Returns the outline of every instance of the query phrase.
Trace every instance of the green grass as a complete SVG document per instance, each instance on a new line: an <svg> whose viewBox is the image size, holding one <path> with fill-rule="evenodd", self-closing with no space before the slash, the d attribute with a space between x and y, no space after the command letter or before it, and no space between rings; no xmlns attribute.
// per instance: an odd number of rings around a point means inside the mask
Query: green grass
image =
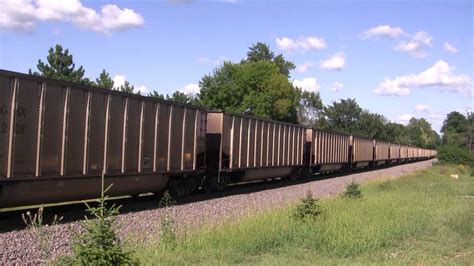
<svg viewBox="0 0 474 266"><path fill-rule="evenodd" d="M273 210L265 213L258 213L211 228L205 228L179 237L178 244L174 250L161 249L158 244L136 248L136 255L143 264L165 264L169 265L196 264L264 264L268 265L299 264L425 264L474 264L474 188L474 177L469 176L469 170L458 166L439 165L423 171L405 176L397 180L373 182L362 187L363 198L353 199L339 197L320 201L324 211L324 215L314 220L299 223L290 217L295 207ZM450 174L460 174L458 181L449 177Z"/></svg>

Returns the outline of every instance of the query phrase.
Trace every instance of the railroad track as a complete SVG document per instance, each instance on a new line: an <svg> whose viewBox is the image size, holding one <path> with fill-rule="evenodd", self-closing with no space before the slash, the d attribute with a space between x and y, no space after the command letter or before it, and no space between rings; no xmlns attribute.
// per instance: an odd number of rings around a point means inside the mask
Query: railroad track
<svg viewBox="0 0 474 266"><path fill-rule="evenodd" d="M242 194L246 194L261 191L274 189L293 185L302 184L319 180L333 178L380 169L393 167L398 165L388 165L375 168L354 170L350 172L320 173L304 179L296 179L296 180L276 178L276 179L256 181L248 183L229 185L225 191L216 191L209 193L205 193L201 192L186 196L174 199L177 205L183 205L196 202ZM59 217L63 217L61 223L67 223L84 220L88 214L86 206L83 201L77 201L75 202L67 202L44 205L43 216L45 223L51 222L56 214ZM137 197L127 196L123 197L111 198L108 203L122 206L120 212L122 214L131 213L140 211L158 209L160 198L150 193ZM22 219L22 215L27 212L36 213L40 205L11 209L0 209L0 233L24 229L26 226ZM85 201L93 205L95 201L95 199Z"/></svg>

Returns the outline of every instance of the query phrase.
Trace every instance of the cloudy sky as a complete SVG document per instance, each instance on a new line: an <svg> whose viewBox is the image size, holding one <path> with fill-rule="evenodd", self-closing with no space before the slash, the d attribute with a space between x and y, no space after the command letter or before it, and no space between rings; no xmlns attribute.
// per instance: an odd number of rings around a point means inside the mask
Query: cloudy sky
<svg viewBox="0 0 474 266"><path fill-rule="evenodd" d="M244 57L250 45L259 41L268 43L276 53L283 53L286 58L296 63L297 67L291 74L294 84L311 91L319 91L325 104L341 98L354 98L365 108L384 115L390 120L405 123L412 117L426 117L438 131L447 112L457 110L464 113L474 108L474 16L473 1L364 1L353 3L346 1L258 1L242 0L200 1L186 0L160 1L142 0L137 1L23 0L0 0L0 68L20 72L27 72L29 68L34 68L38 59L45 59L48 48L58 43L71 50L77 65L84 65L87 77L96 78L102 69L109 71L118 84L127 79L145 94L153 89L166 94L178 90L195 93L199 90L198 83L202 76L211 72L225 60L238 61Z"/></svg>

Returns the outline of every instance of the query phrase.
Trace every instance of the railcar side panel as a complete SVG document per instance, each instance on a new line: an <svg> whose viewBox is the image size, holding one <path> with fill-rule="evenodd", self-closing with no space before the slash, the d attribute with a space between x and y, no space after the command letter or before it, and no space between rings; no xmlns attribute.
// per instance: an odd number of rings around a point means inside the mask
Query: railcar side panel
<svg viewBox="0 0 474 266"><path fill-rule="evenodd" d="M249 120L248 118L244 118L241 120L242 124L241 135L241 139L240 146L241 144L240 157L240 167L248 167L247 162L247 158L248 152L247 154L248 149L249 133Z"/></svg>
<svg viewBox="0 0 474 266"><path fill-rule="evenodd" d="M247 157L249 167L255 167L255 159L256 143L255 124L256 120L251 119L249 120L248 137Z"/></svg>
<svg viewBox="0 0 474 266"><path fill-rule="evenodd" d="M261 144L258 148L257 146L256 148L261 150L260 157L260 164L257 166L264 167L268 166L267 162L268 148L268 134L269 122L264 122L263 121L261 131L262 129L261 137L260 142L261 140Z"/></svg>
<svg viewBox="0 0 474 266"><path fill-rule="evenodd" d="M141 158L141 172L146 173L153 172L154 150L155 146L155 130L156 112L156 108L157 104L152 102L143 102L143 124L142 129Z"/></svg>
<svg viewBox="0 0 474 266"><path fill-rule="evenodd" d="M231 135L232 135L231 139L233 143L231 151L232 153L232 157L231 155L232 161L232 168L239 168L240 166L239 162L240 160L240 154L241 150L240 146L241 140L241 120L243 120L239 117L233 117L233 120L231 128Z"/></svg>
<svg viewBox="0 0 474 266"><path fill-rule="evenodd" d="M408 155L408 147L405 145L401 145L400 148L400 158L403 159L407 159Z"/></svg>
<svg viewBox="0 0 474 266"><path fill-rule="evenodd" d="M409 146L407 148L407 157L408 159L412 159L413 157L413 148Z"/></svg>
<svg viewBox="0 0 474 266"><path fill-rule="evenodd" d="M374 140L353 136L352 142L353 150L353 162L363 162L372 161L373 159L373 154Z"/></svg>
<svg viewBox="0 0 474 266"><path fill-rule="evenodd" d="M0 76L0 179L7 176L8 147L8 143L10 128L11 106L11 100L13 89L14 83L15 85L15 80L11 78Z"/></svg>
<svg viewBox="0 0 474 266"><path fill-rule="evenodd" d="M376 144L376 152L375 157L377 161L384 160L388 160L390 155L389 152L390 147L389 143L380 141L377 141Z"/></svg>
<svg viewBox="0 0 474 266"><path fill-rule="evenodd" d="M270 123L270 136L271 134L270 143L271 143L270 146L271 150L270 151L270 166L274 166L276 164L276 160L277 142L277 125L273 123Z"/></svg>
<svg viewBox="0 0 474 266"><path fill-rule="evenodd" d="M187 108L186 111L186 120L185 118L186 123L184 141L184 147L182 156L183 166L183 170L190 171L195 169L195 165L193 164L195 156L195 146L197 139L197 133L196 129L197 125L197 110Z"/></svg>
<svg viewBox="0 0 474 266"><path fill-rule="evenodd" d="M67 93L68 89L64 87L53 85L43 86L42 89L40 103L41 112L40 119L41 127L38 138L41 144L40 149L39 163L36 175L47 176L56 176L61 174L63 134L63 129L65 118L64 108L67 102L68 104Z"/></svg>
<svg viewBox="0 0 474 266"><path fill-rule="evenodd" d="M106 172L109 174L116 174L121 173L122 165L122 158L124 139L123 141L124 125L124 118L126 102L126 98L120 96L112 95L109 98L109 109L108 126L107 153L106 162L107 160L106 168L107 166ZM79 124L83 125L84 121Z"/></svg>
<svg viewBox="0 0 474 266"><path fill-rule="evenodd" d="M84 149L85 133L84 135L85 127L85 119L87 100L87 92L83 90L72 88L70 88L68 93L67 120L67 127L65 131L65 163L64 176L75 176L82 175L84 166Z"/></svg>
<svg viewBox="0 0 474 266"><path fill-rule="evenodd" d="M400 157L400 145L398 144L390 143L390 160L398 160Z"/></svg>
<svg viewBox="0 0 474 266"><path fill-rule="evenodd" d="M31 177L35 176L35 171L37 159L38 145L38 124L39 106L42 83L36 81L20 79L17 79L16 91L14 88L14 95L15 99L14 104L14 117L13 125L9 133L12 134L12 148L11 153L12 158L10 176L13 177Z"/></svg>
<svg viewBox="0 0 474 266"><path fill-rule="evenodd" d="M91 175L99 175L102 173L104 156L103 155L104 146L105 126L105 118L106 96L104 93L92 92L90 95L90 101L89 110L88 114L89 120L88 128L86 136L87 144L87 162L85 170L85 173Z"/></svg>
<svg viewBox="0 0 474 266"><path fill-rule="evenodd" d="M316 165L327 164L333 164L348 163L349 144L349 140L350 136L342 134L323 131L317 129L313 129L312 135L309 137L312 138L311 158L313 158L312 164Z"/></svg>
<svg viewBox="0 0 474 266"><path fill-rule="evenodd" d="M181 171L181 162L183 145L182 140L183 136L184 116L184 110L182 107L172 106L172 111L170 117L170 123L171 127L169 133L169 139L170 143L169 152L169 171Z"/></svg>
<svg viewBox="0 0 474 266"><path fill-rule="evenodd" d="M168 170L168 153L169 129L170 125L169 121L170 117L170 111L171 105L163 103L159 103L158 116L158 122L157 139L156 152L157 156L156 161L156 167L158 172L163 172Z"/></svg>
<svg viewBox="0 0 474 266"><path fill-rule="evenodd" d="M220 150L220 167L223 169L228 169L232 167L232 155L231 157L233 147L232 130L233 117L223 115L222 113L220 114L216 113L208 114L208 119L214 123L220 124L219 123L220 120L222 124L221 128L217 128L211 132L215 134L221 133L220 138L221 145ZM208 128L209 130L209 125L213 125L208 123Z"/></svg>

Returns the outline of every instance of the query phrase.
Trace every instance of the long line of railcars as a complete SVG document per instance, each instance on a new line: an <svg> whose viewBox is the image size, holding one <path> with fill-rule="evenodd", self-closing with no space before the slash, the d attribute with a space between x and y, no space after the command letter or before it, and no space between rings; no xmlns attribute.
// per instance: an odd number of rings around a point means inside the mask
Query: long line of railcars
<svg viewBox="0 0 474 266"><path fill-rule="evenodd" d="M167 189L178 195L185 195L200 189L223 189L230 184L276 178L309 176L315 173L350 170L356 168L366 168L432 158L436 156L436 151L381 141L286 123L236 114L212 111L199 107L114 91L22 74L0 69L0 208L27 205L88 199L100 196L100 181L103 173L108 184L113 184L110 195L135 195L148 192L161 193Z"/></svg>

